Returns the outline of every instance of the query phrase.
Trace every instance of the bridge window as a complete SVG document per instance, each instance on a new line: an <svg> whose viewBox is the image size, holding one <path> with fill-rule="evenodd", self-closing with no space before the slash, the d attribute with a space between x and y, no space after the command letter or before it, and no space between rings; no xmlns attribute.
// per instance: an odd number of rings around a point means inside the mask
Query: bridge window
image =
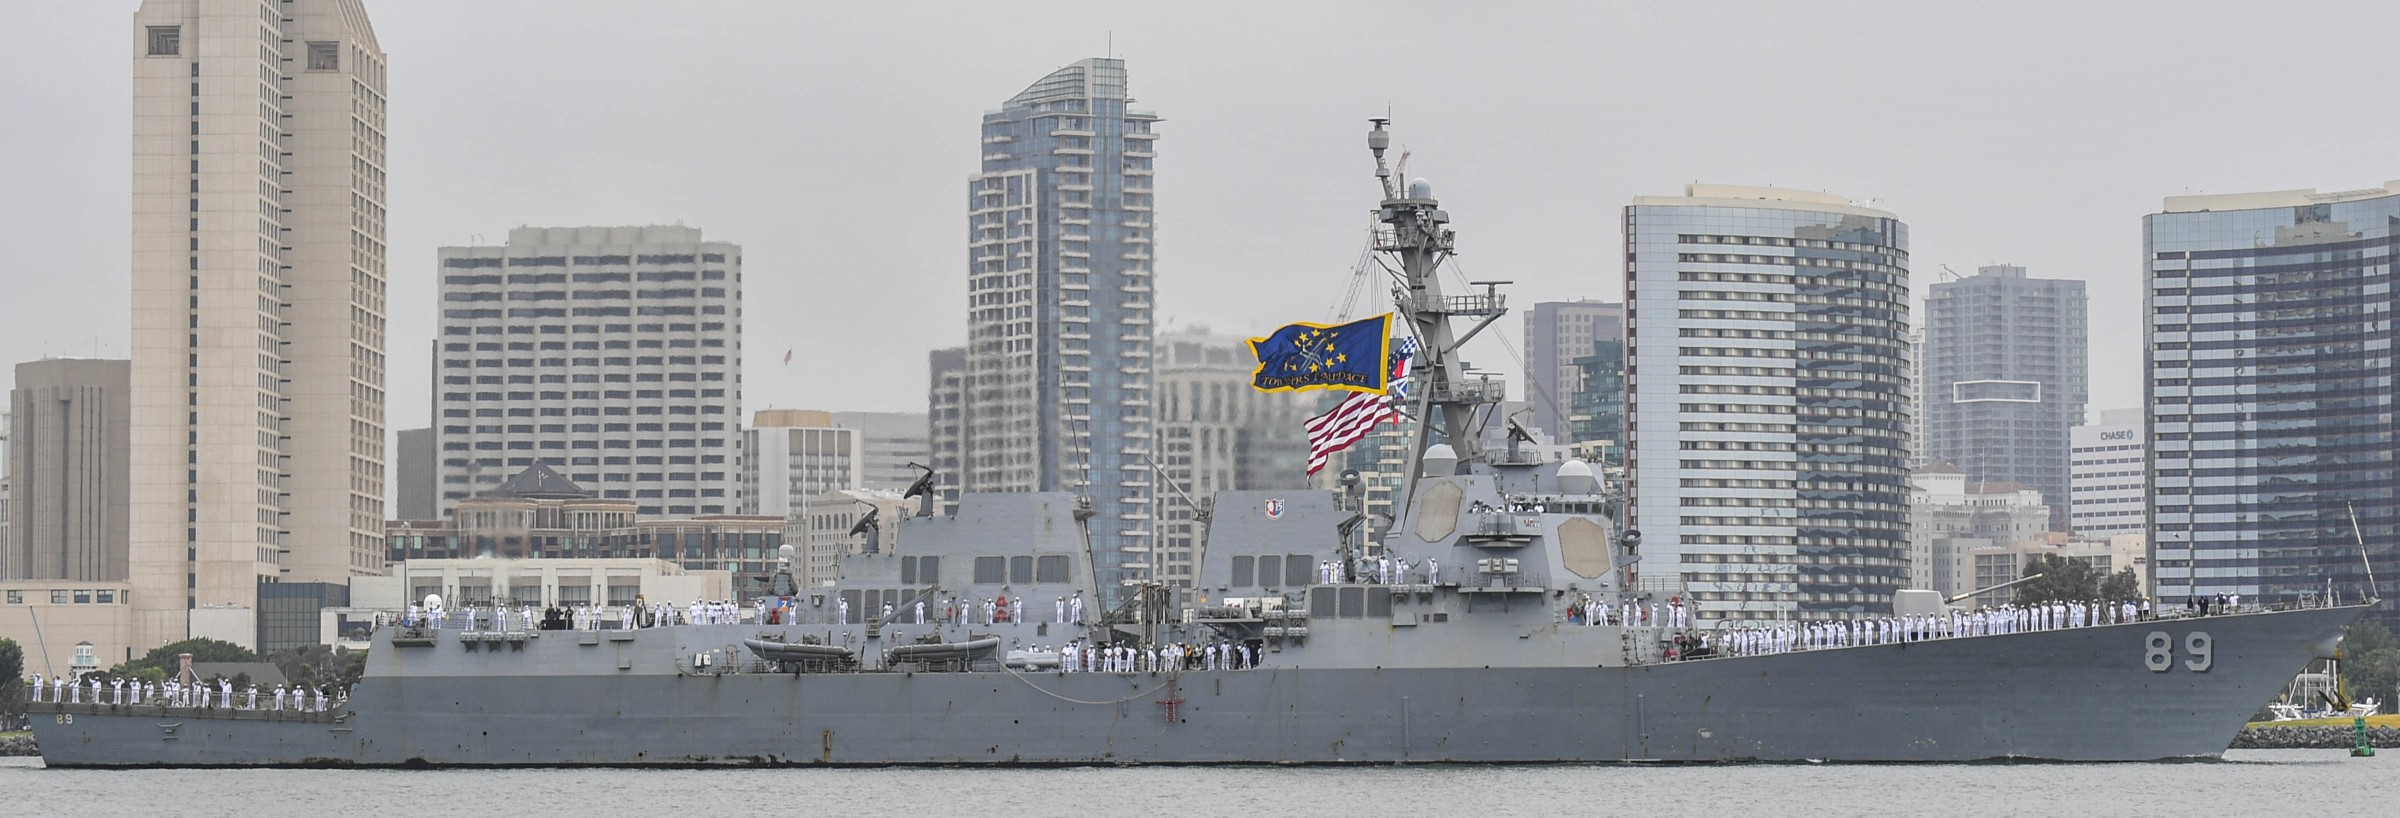
<svg viewBox="0 0 2400 818"><path fill-rule="evenodd" d="M1069 581L1070 561L1068 557L1060 555L1038 556L1036 564L1036 581L1042 583L1065 583Z"/></svg>
<svg viewBox="0 0 2400 818"><path fill-rule="evenodd" d="M1249 556L1237 556L1232 559L1230 585L1234 587L1248 587L1253 585L1254 558Z"/></svg>
<svg viewBox="0 0 2400 818"><path fill-rule="evenodd" d="M974 565L974 583L980 585L996 585L1005 582L1005 557L976 557Z"/></svg>

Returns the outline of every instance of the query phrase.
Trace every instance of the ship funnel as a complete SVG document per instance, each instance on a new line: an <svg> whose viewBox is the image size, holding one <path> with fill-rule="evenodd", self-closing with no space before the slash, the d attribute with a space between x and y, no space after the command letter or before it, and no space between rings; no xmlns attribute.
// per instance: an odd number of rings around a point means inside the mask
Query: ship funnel
<svg viewBox="0 0 2400 818"><path fill-rule="evenodd" d="M1430 199L1434 198L1433 188L1430 182L1422 177L1411 179L1408 186L1408 199Z"/></svg>
<svg viewBox="0 0 2400 818"><path fill-rule="evenodd" d="M1459 459L1454 449L1448 444L1438 443L1427 447L1421 461L1423 477L1445 477L1454 475Z"/></svg>
<svg viewBox="0 0 2400 818"><path fill-rule="evenodd" d="M1558 490L1563 495L1591 495L1596 493L1598 482L1590 466L1580 459L1569 459L1559 466L1556 473Z"/></svg>

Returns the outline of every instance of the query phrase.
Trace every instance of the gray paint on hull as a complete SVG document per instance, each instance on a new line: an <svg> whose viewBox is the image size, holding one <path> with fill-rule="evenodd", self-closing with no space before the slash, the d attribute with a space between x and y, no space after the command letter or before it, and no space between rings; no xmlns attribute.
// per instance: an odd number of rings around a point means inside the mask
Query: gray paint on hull
<svg viewBox="0 0 2400 818"><path fill-rule="evenodd" d="M616 669L615 652L641 653L636 641L580 647L572 636L537 641L518 655L465 653L454 645L380 653L342 723L104 707L35 705L37 738L52 766L512 765L1333 763L1803 760L1952 761L2015 757L2072 760L2143 760L2220 755L2246 718L2364 611L2353 606L1630 667L1292 668L1165 674L896 673L690 676ZM2206 673L2186 670L2180 645L2196 629L2214 637L2214 663ZM2147 634L2165 631L2178 645L2173 669L2155 673L2144 666ZM662 653L678 642L714 640L685 631L644 631ZM1181 698L1171 724L1163 700ZM467 673L478 663L507 673Z"/></svg>

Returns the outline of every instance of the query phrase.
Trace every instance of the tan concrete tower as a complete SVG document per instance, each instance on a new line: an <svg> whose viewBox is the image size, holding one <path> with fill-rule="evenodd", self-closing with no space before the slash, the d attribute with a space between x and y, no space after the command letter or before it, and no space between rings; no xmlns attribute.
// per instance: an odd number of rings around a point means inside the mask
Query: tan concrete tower
<svg viewBox="0 0 2400 818"><path fill-rule="evenodd" d="M131 565L138 647L204 634L251 645L256 635L229 626L194 635L189 610L209 606L254 608L261 582L330 581L381 570L385 338L385 61L360 0L145 0L132 25L134 82Z"/></svg>

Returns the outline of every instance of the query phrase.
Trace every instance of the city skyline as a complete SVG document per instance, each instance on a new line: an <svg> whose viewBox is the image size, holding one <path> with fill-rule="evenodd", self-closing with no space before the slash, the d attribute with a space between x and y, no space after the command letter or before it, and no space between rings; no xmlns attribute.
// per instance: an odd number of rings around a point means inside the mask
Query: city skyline
<svg viewBox="0 0 2400 818"><path fill-rule="evenodd" d="M1667 12L1562 10L1543 28L1512 21L1443 20L1438 28L1459 58L1590 79L1609 94L1596 109L1648 111L1655 128L1612 129L1599 144L1560 139L1583 113L1545 89L1496 89L1494 69L1470 69L1403 88L1378 75L1374 55L1436 27L1337 8L1295 10L1278 33L1182 12L1128 10L1089 19L1000 24L1040 35L978 62L904 73L869 94L841 78L871 50L929 50L985 35L930 9L754 8L704 19L636 5L577 6L573 49L524 40L510 20L551 16L552 6L477 9L490 26L447 26L466 5L368 6L393 50L432 58L401 71L392 127L410 133L392 194L391 384L424 383L434 287L423 276L434 250L520 223L702 223L797 271L753 287L759 305L801 304L793 318L753 330L752 404L908 411L921 402L924 349L960 341L956 323L921 305L956 304L955 186L975 169L960 130L988 106L992 78L1034 76L1098 52L1142 64L1141 106L1174 110L1177 148L1161 168L1170 209L1159 323L1258 328L1321 315L1340 295L1359 237L1354 215L1373 195L1354 179L1356 119L1392 110L1416 164L1475 225L1467 264L1475 276L1517 278L1520 301L1610 297L1621 288L1605 259L1615 231L1578 230L1587 197L1611 203L1690 179L1844 190L1911 213L1924 266L2007 261L2038 269L2090 271L2095 314L2139 312L2139 257L2128 236L2164 196L2198 191L2360 187L2394 175L2369 146L2250 159L2285 139L2272 125L2198 118L2209 91L2256 89L2252 68L2297 60L2364 60L2323 32L2205 64L2179 60L2175 77L2125 75L2087 86L2083 66L2129 65L2237 20L2202 8L2166 21L2128 8L2076 9L2077 31L2057 36L2038 9L1894 9L1880 20L1890 30L1977 28L1991 38L2031 37L2052 60L2018 61L2019 50L1951 50L1901 40L1893 50L1824 48L1829 68L1882 66L1894 76L1888 131L1857 141L1832 118L1799 118L1767 145L1694 106L1711 91L1737 87L1771 98L1807 81L1713 69L1637 88L1605 80L1637 74L1657 53L1641 41L1704 28L1729 48L1801 25L1835 45L1873 41L1876 32L1812 23L1802 10L1753 9L1737 20ZM63 82L5 88L6 101L54 111L53 127L0 135L0 149L62 159L12 170L12 188L49 190L43 198L11 197L2 227L34 256L23 269L79 269L82 275L9 280L48 298L95 305L88 317L11 309L0 319L0 354L124 356L125 165L122 53L131 3L39 8L4 41L13 76L64 66ZM800 36L801 69L758 80L804 115L790 122L756 111L689 116L718 101L669 99L666 84L719 71L757 49L721 48L726 37ZM2140 362L2118 354L2093 362L2096 404L2132 405ZM802 166L777 162L794 139L814 153L880 160ZM2339 105L2332 128L2372 134L2378 114ZM423 417L428 396L403 387L392 394L392 418ZM2111 321L2093 343L2102 350L2131 349L2139 331ZM1495 337L1469 350L1488 369L1519 370ZM539 84L542 99L484 92L494 75ZM1603 46L1561 55L1523 45L1592 36ZM892 118L893 128L846 129L836 123L872 112ZM631 181L603 186L595 162L629 166ZM1224 284L1172 286L1176 270L1204 271ZM866 330L885 348L832 356ZM829 300L855 306L855 321L804 306ZM1251 149L1260 122L1277 122L1271 149ZM2238 20L2260 35L2300 22ZM2057 197L2057 182L2071 178L2092 196ZM1282 60L1225 60L1226 51L1277 54ZM847 401L824 400L823 384L841 384ZM2077 122L2085 127L2032 129L2032 122ZM685 150L696 131L718 146ZM1270 75L1290 91L1260 93Z"/></svg>

